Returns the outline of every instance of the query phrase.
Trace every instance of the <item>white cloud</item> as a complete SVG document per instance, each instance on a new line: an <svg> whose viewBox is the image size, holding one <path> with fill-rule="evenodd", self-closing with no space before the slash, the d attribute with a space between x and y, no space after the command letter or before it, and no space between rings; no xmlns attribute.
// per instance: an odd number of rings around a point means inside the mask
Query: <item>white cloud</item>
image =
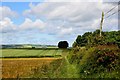
<svg viewBox="0 0 120 80"><path fill-rule="evenodd" d="M43 16L47 18L48 19L64 19L75 20L79 18L80 19L86 18L86 16L89 17L94 15L95 18L97 16L98 18L98 13L101 11L99 6L101 6L97 4L99 3L85 3L77 2L79 3L75 2L72 2L54 3L50 2L52 3L41 3L35 6L36 5L32 6L32 3L30 7L31 9L25 11L24 14L25 15L33 15L37 17L39 17ZM95 13L92 11L96 11Z"/></svg>
<svg viewBox="0 0 120 80"><path fill-rule="evenodd" d="M0 31L4 32L8 32L8 31L12 32L12 31L16 30L16 26L11 19L12 18L16 18L18 16L17 12L13 11L10 7L4 6L0 6Z"/></svg>
<svg viewBox="0 0 120 80"><path fill-rule="evenodd" d="M60 32L58 33L63 36L64 35L68 35L72 34L73 29L72 28L73 27L68 28L61 28Z"/></svg>
<svg viewBox="0 0 120 80"><path fill-rule="evenodd" d="M54 2L50 2L34 4L30 3L29 5L30 9L28 9L23 12L25 19L22 24L17 25L14 21L13 17L16 17L16 12L15 12L8 7L7 7L3 9L3 7L0 7L1 10L4 14L2 19L0 22L0 30L2 30L3 34L3 42L14 43L31 43L50 44L54 43L55 44L61 40L66 40L72 43L74 41L78 34L83 34L88 31L93 31L99 28L100 24L101 12L104 11L106 12L107 11L114 7L115 5L111 3L104 3L100 2L96 3L94 1L90 2L72 2L72 0L68 1L70 2L58 2L60 3ZM113 30L117 30L118 23L117 16L111 16L111 17L105 20L104 21L103 26L103 30L108 30L106 31ZM112 12L117 11L118 8L117 8ZM12 31L14 33L8 33Z"/></svg>
<svg viewBox="0 0 120 80"><path fill-rule="evenodd" d="M45 0L45 2L102 2L104 0L98 0L100 1L96 0Z"/></svg>
<svg viewBox="0 0 120 80"><path fill-rule="evenodd" d="M10 18L7 17L3 19L0 21L0 30L3 32L8 33L6 32L17 31L24 30L28 29L26 30L35 29L41 30L44 29L45 25L45 23L39 19L37 19L34 21L30 20L32 19L26 18L25 20L22 24L18 25L17 25L14 23L13 22Z"/></svg>
<svg viewBox="0 0 120 80"><path fill-rule="evenodd" d="M9 8L10 7L4 6L0 6L0 20L4 19L6 17L11 17L9 18L13 17L11 18L16 17L19 15L14 11Z"/></svg>
<svg viewBox="0 0 120 80"><path fill-rule="evenodd" d="M108 2L118 2L120 0L44 0L44 2L103 2L101 1ZM43 2L43 0L0 0L0 1L5 2Z"/></svg>
<svg viewBox="0 0 120 80"><path fill-rule="evenodd" d="M19 28L24 30L27 29L36 29L36 28L41 30L44 29L45 25L45 23L39 19L37 19L34 21L30 20L32 19L26 18L24 22L19 26Z"/></svg>
<svg viewBox="0 0 120 80"><path fill-rule="evenodd" d="M96 1L91 2L91 0L87 0L88 2L58 2L54 2L54 0L53 1L53 2L40 3L36 5L35 5L31 3L30 5L30 9L26 10L23 14L27 16L35 16L37 18L43 18L47 20L45 22L47 27L46 28L45 32L49 33L62 35L66 35L70 33L72 34L84 33L86 31L93 31L99 28L101 15L102 11L106 12L115 6L113 3L102 3L102 0L100 2L96 2ZM112 12L117 11L118 8L116 6L116 9ZM117 17L115 16L112 17L115 18L117 21ZM103 24L106 26L107 23L105 23ZM56 23L52 23L55 21L56 21ZM111 22L111 24L113 23L114 25L114 22ZM64 25L64 26L61 25L65 24ZM65 21L66 23L63 22ZM106 29L108 28L103 28ZM107 15L109 15L108 13Z"/></svg>
<svg viewBox="0 0 120 80"><path fill-rule="evenodd" d="M46 0L43 2L119 2L119 0Z"/></svg>
<svg viewBox="0 0 120 80"><path fill-rule="evenodd" d="M16 29L16 25L12 22L10 18L5 17L5 18L0 21L0 30L4 32L11 31L15 30Z"/></svg>
<svg viewBox="0 0 120 80"><path fill-rule="evenodd" d="M107 11L113 7L115 5L111 4L105 3L98 2L100 3L90 2L61 2L57 3L53 2L54 3L50 2L51 3L47 2L49 3L40 3L36 5L31 3L29 4L30 8L30 9L24 11L23 15L24 14L27 18L25 18L25 20L22 24L18 25L17 29L23 30L30 29L38 29L44 33L50 34L63 35L63 36L66 35L76 34L83 33L86 31L93 31L99 28L100 23L101 13L103 11ZM36 18L37 19L33 21L30 16L35 16ZM8 20L9 22L13 22L8 24L8 25L10 24L14 24L12 23L14 22ZM43 22L40 18L45 19ZM112 20L111 24L115 24ZM105 22L104 26L108 26L106 24ZM4 24L2 21L2 25ZM116 18L115 18L116 20L118 19ZM29 16L30 18L27 17ZM106 29L108 28L103 28ZM65 24L64 22L65 20Z"/></svg>

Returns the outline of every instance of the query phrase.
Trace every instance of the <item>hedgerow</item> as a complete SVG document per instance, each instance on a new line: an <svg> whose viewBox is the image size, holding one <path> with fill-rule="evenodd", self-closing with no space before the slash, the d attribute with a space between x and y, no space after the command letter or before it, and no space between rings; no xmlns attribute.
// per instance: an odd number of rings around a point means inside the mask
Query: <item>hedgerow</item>
<svg viewBox="0 0 120 80"><path fill-rule="evenodd" d="M99 78L101 77L102 78L111 78L109 77L115 78L113 77L118 78L120 78L119 75L120 71L119 73L120 68L119 63L120 65L120 50L118 49L114 50L108 49L110 48L101 50L95 47L91 47L93 48L89 48L87 51L87 49L85 50L84 48L83 52L80 48L79 50L73 49L74 50L70 52L72 53L68 55L69 62L72 64L77 64L77 68L79 68L79 73L80 77L84 78L88 77L86 78L97 78L95 77Z"/></svg>

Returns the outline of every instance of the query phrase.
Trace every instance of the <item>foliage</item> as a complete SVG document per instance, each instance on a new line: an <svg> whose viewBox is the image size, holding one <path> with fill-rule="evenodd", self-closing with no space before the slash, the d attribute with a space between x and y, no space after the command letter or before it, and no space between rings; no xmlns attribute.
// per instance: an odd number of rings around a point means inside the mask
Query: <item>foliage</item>
<svg viewBox="0 0 120 80"><path fill-rule="evenodd" d="M70 63L72 64L72 63L76 64L80 62L80 61L84 55L86 50L86 48L82 47L83 48L75 47L77 48L73 48L70 53L67 57ZM79 60L78 61L78 59L79 59Z"/></svg>
<svg viewBox="0 0 120 80"><path fill-rule="evenodd" d="M58 43L58 47L61 48L67 48L69 45L67 41L61 41Z"/></svg>
<svg viewBox="0 0 120 80"><path fill-rule="evenodd" d="M72 47L77 47L77 45L78 45L76 41L72 44Z"/></svg>
<svg viewBox="0 0 120 80"><path fill-rule="evenodd" d="M79 67L79 74L81 78L120 78L119 75L120 72L117 70L120 70L120 65L119 67L120 61L120 49L115 49L113 50L109 49L109 45L108 48L104 49L99 49L96 47L92 47L88 49L84 49L83 47L83 51L81 48L77 48L73 49L69 55L68 56L69 62L72 64L76 64L77 66L78 69Z"/></svg>
<svg viewBox="0 0 120 80"><path fill-rule="evenodd" d="M75 42L74 43L75 45L80 46L86 46L88 44L87 41L88 43L88 39L92 33L90 32L86 32L85 34L81 36L82 35L78 35L78 36ZM73 47L75 47L74 45ZM87 44L86 44L86 43L87 43Z"/></svg>
<svg viewBox="0 0 120 80"><path fill-rule="evenodd" d="M100 30L97 30L93 32L86 32L86 33L82 35L78 35L78 37L76 39L73 44L73 48L70 53L67 57L70 63L76 65L79 71L80 78L120 78L119 75L120 72L117 70L120 70L120 65L119 67L120 61L120 35L120 31L114 31L106 32L102 32L102 36L100 36Z"/></svg>
<svg viewBox="0 0 120 80"><path fill-rule="evenodd" d="M74 44L73 47L80 46L78 47L87 46L88 47L100 45L107 44L109 43L118 45L119 49L120 47L120 38L119 34L120 36L120 31L114 31L106 32L102 32L102 34L101 38L99 32L100 34L100 30L97 30L93 32L87 32L82 35L83 36L79 35L78 36L73 44Z"/></svg>
<svg viewBox="0 0 120 80"><path fill-rule="evenodd" d="M34 49L36 48L32 46L32 49Z"/></svg>

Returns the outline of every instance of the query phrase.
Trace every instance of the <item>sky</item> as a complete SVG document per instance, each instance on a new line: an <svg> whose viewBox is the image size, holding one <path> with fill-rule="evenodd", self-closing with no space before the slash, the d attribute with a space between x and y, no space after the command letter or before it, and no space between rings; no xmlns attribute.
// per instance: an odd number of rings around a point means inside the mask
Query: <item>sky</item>
<svg viewBox="0 0 120 80"><path fill-rule="evenodd" d="M22 1L18 0L3 0L1 4L0 5L0 39L0 44L34 44L53 45L57 45L59 41L66 40L64 41L68 41L70 47L73 43L79 34L80 36L86 32L95 31L97 28L98 30L100 26L101 14L103 10L105 13L111 9L111 8L115 7L112 11L107 14L105 14L105 18L113 13L118 11L118 7L117 3L113 0L109 1L105 0L105 2L101 1L103 0L99 0L99 2L95 0L85 0L87 1L79 0L68 0L64 1L58 0L37 0L33 2L32 0L31 1L27 0ZM114 31L118 30L118 13L117 13L105 19L103 25L103 31Z"/></svg>

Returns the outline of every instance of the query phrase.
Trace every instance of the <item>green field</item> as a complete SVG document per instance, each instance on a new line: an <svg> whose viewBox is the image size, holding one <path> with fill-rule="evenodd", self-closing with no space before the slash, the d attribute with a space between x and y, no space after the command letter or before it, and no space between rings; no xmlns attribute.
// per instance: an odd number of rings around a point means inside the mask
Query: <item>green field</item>
<svg viewBox="0 0 120 80"><path fill-rule="evenodd" d="M5 58L15 58L13 57L17 58L22 57L27 57L25 58L30 57L60 57L62 55L63 51L64 50L58 49L39 49L41 50L37 49L38 50L34 49L3 49L1 50L0 51L2 52L2 56L0 57ZM67 51L67 53L68 53L68 52Z"/></svg>

